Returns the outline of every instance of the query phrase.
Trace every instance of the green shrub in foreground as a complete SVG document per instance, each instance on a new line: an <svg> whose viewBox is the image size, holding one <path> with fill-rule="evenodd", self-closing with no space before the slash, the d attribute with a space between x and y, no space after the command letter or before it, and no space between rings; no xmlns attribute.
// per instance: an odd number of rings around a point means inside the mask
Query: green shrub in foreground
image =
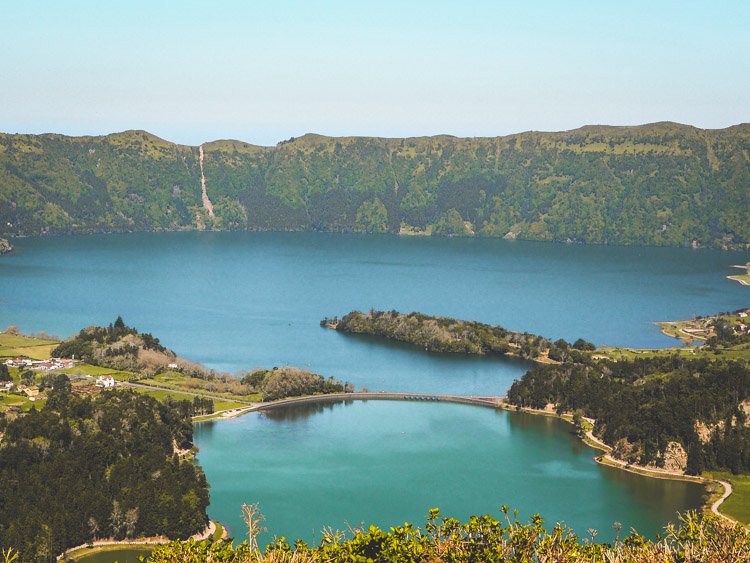
<svg viewBox="0 0 750 563"><path fill-rule="evenodd" d="M451 518L441 518L437 509L431 510L424 530L407 524L384 531L372 526L368 530L355 529L348 535L341 532L325 531L320 545L312 547L299 540L291 547L283 536L268 545L264 554L252 548L255 536L235 547L231 541L214 543L176 542L157 548L146 561L152 563L191 562L240 563L244 562L273 563L277 562L304 563L313 561L330 562L391 562L395 563L426 562L520 562L605 562L609 563L632 562L688 563L695 562L737 562L750 561L750 534L746 529L713 516L690 513L680 518L679 525L667 527L663 538L653 541L647 540L634 531L624 538L617 537L613 544L593 542L596 531L589 530L593 540L579 538L570 529L558 524L549 531L544 528L542 518L537 515L527 524L522 524L503 507L504 520L496 520L490 516L472 517L466 524Z"/></svg>

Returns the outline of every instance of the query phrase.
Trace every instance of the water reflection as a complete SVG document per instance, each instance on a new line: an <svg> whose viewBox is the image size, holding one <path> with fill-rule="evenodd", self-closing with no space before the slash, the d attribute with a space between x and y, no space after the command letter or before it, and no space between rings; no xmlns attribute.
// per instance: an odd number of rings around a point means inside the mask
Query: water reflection
<svg viewBox="0 0 750 563"><path fill-rule="evenodd" d="M261 411L260 414L270 420L277 422L297 421L306 419L314 415L330 411L342 405L350 405L355 401L351 400L330 400L322 399L318 402L303 402L291 404L287 406L277 407L267 410Z"/></svg>

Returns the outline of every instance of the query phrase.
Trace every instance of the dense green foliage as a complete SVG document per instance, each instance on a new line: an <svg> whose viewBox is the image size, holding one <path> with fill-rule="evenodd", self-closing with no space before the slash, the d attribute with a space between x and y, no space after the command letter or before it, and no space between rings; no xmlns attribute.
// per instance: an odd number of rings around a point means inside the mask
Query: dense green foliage
<svg viewBox="0 0 750 563"><path fill-rule="evenodd" d="M165 535L171 538L185 539L207 526L208 486L201 468L174 455L175 448L190 448L192 444L192 425L175 410L145 395L125 390L109 391L92 398L73 395L66 376L59 375L44 407L12 420L0 418L0 431L4 432L0 448L0 546L16 548L23 562L47 561L65 549L96 538Z"/></svg>
<svg viewBox="0 0 750 563"><path fill-rule="evenodd" d="M214 400L208 397L196 396L191 400L187 399L179 400L175 400L171 395L167 395L163 401L168 407L176 409L182 419L189 420L196 416L208 415L214 413Z"/></svg>
<svg viewBox="0 0 750 563"><path fill-rule="evenodd" d="M506 330L499 326L485 324L474 321L466 321L443 317L434 317L414 312L405 315L394 310L387 312L372 310L365 314L355 310L342 318L326 319L321 320L321 326L328 326L342 332L378 336L419 346L433 352L479 354L516 354L527 359L538 359L546 355L557 361L569 360L579 362L589 360L586 351L593 350L593 345L582 340L578 341L572 346L563 340L552 342L544 337Z"/></svg>
<svg viewBox="0 0 750 563"><path fill-rule="evenodd" d="M594 433L614 449L614 455L631 463L663 465L669 442L677 442L687 454L687 473L698 474L705 469L726 469L736 473L750 473L750 367L743 361L689 359L676 355L670 358L660 357L613 362L604 360L586 365L568 364L536 367L513 384L508 393L508 402L521 407L543 408L550 402L560 411L581 411L586 416L596 419Z"/></svg>
<svg viewBox="0 0 750 563"><path fill-rule="evenodd" d="M136 369L156 371L162 369L175 360L175 354L160 344L159 340L148 333L139 333L137 329L126 326L120 316L114 324L104 327L93 326L85 328L52 350L53 357L68 358L73 357L93 365L99 365L119 369Z"/></svg>
<svg viewBox="0 0 750 563"><path fill-rule="evenodd" d="M215 219L210 219L202 208L198 148L174 145L140 130L100 137L66 137L58 135L0 135L0 235L20 235L204 228L231 230L310 230L378 233L416 231L455 236L468 235L609 244L730 247L745 248L750 242L750 125L740 125L721 130L702 130L669 122L633 127L590 126L559 133L530 132L495 138L457 138L448 136L396 139L355 137L331 138L311 134L266 148L235 141L220 141L204 144L204 169L208 196L214 204Z"/></svg>
<svg viewBox="0 0 750 563"><path fill-rule="evenodd" d="M690 514L681 519L679 526L667 528L662 541L646 540L634 531L621 539L619 533L612 544L593 542L597 531L590 531L591 539L578 537L569 529L559 523L548 532L538 514L526 525L508 515L508 511L504 506L505 522L487 516L473 517L465 524L451 518L440 518L437 509L431 510L424 530L408 523L385 531L373 527L355 530L349 535L328 530L324 535L320 545L312 547L298 540L292 548L283 537L267 546L265 553L252 549L247 541L235 547L229 543L174 543L156 548L147 561L151 563L193 562L238 563L306 563L317 561L336 563L523 563L527 562L572 563L678 563L737 562L750 560L750 533L738 525L732 525L713 516Z"/></svg>
<svg viewBox="0 0 750 563"><path fill-rule="evenodd" d="M345 385L331 377L326 379L322 376L309 371L293 367L284 367L267 370L257 370L243 377L242 382L261 392L263 401L272 401L290 397L296 397L308 395L338 393L354 390L349 385Z"/></svg>

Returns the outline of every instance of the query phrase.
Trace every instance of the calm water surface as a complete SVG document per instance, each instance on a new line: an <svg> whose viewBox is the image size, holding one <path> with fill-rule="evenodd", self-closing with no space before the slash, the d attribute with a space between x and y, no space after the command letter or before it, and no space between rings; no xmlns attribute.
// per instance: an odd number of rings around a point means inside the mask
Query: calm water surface
<svg viewBox="0 0 750 563"><path fill-rule="evenodd" d="M248 415L232 420L196 425L195 439L200 449L198 458L212 486L209 515L227 525L240 541L246 532L240 513L242 503L259 502L269 531L262 539L267 541L274 535L320 541L323 525L345 530L347 524L372 524L385 528L409 522L423 526L428 509L439 506L443 515L466 519L471 515L490 514L499 519L501 505L519 509L523 521L538 511L550 525L561 519L583 537L589 527L599 530L598 540L612 539L614 519L620 521L627 532L632 525L642 534L653 536L680 511L698 507L704 489L696 484L647 478L597 465L592 458L594 453L571 433L571 425L555 419L465 405L382 401L357 401L332 404L304 405Z"/></svg>
<svg viewBox="0 0 750 563"><path fill-rule="evenodd" d="M0 260L0 326L17 325L25 333L42 330L65 337L90 324L107 324L122 314L126 323L153 334L179 354L225 372L293 364L373 390L469 394L501 394L531 366L524 361L430 354L404 345L340 334L318 326L320 318L373 308L471 319L571 341L581 337L598 344L650 347L674 345L652 322L747 307L750 289L724 278L738 271L728 267L750 261L750 253L658 248L635 248L547 244L516 241L296 233L143 233L120 235L16 239L16 251ZM561 519L581 531L594 526L605 539L614 519L648 534L654 533L680 509L697 506L701 488L684 484L643 478L595 465L592 451L569 435L570 427L555 421L461 406L371 402L275 416L252 415L197 427L196 438L212 491L211 513L241 536L240 504L260 501L272 532L311 540L311 530L361 521L386 526L408 520L421 524L428 509L437 505L454 517L497 512L502 504L543 514L549 521Z"/></svg>
<svg viewBox="0 0 750 563"><path fill-rule="evenodd" d="M568 245L496 240L297 233L196 233L189 232L16 239L16 252L0 259L0 325L16 324L25 332L44 330L65 337L87 325L110 323L121 313L128 324L155 335L181 355L225 372L291 364L375 390L502 394L530 365L524 362L436 356L412 348L343 335L317 326L322 317L346 314L353 309L394 309L471 319L571 341L581 337L598 344L664 348L676 342L661 334L652 321L703 315L747 306L750 289L724 278L736 271L728 265L750 261L750 253L664 248L641 248Z"/></svg>

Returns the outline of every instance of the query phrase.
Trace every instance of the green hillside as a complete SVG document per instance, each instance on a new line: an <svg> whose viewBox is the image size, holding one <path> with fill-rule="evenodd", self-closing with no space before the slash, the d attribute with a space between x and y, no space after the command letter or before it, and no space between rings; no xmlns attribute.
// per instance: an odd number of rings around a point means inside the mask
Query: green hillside
<svg viewBox="0 0 750 563"><path fill-rule="evenodd" d="M704 130L668 122L634 127L587 126L577 130L554 133L531 132L495 138L457 138L448 136L396 139L308 135L280 143L275 147L261 147L235 141L205 143L204 170L207 194L213 205L213 219L202 205L199 148L172 144L140 130L99 137L66 137L58 135L0 135L0 236L147 230L210 229L235 230L301 230L501 237L604 244L696 246L747 248L750 243L750 124L719 130Z"/></svg>

